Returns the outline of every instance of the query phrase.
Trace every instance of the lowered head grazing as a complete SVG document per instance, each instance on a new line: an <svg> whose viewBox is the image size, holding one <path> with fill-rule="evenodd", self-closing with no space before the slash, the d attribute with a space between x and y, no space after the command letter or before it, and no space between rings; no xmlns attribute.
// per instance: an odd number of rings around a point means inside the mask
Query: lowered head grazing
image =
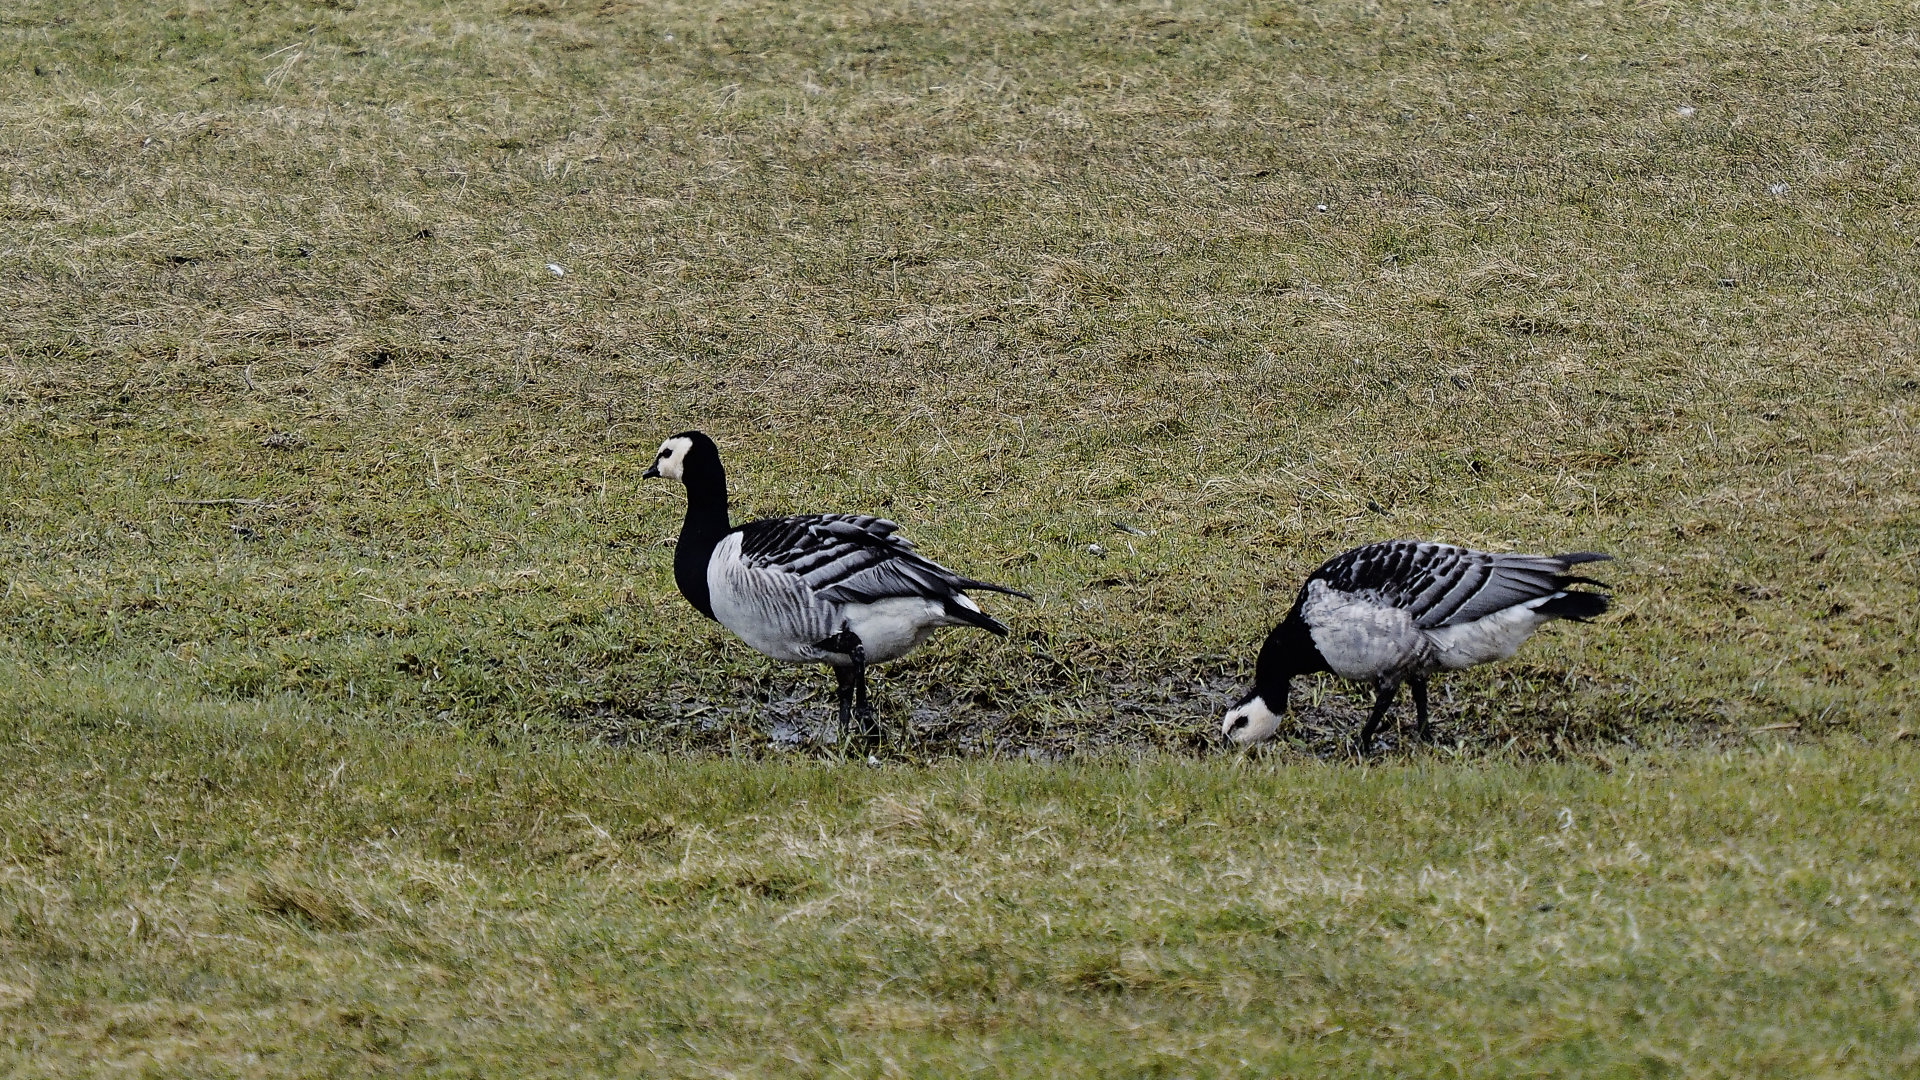
<svg viewBox="0 0 1920 1080"><path fill-rule="evenodd" d="M1287 710L1288 684L1293 677L1324 671L1373 685L1375 703L1357 738L1359 752L1367 753L1402 684L1410 688L1416 715L1416 739L1430 738L1428 687L1430 676L1509 658L1536 630L1557 619L1587 621L1609 610L1608 594L1576 587L1605 585L1574 573L1572 568L1608 558L1596 551L1548 555L1487 552L1427 541L1399 540L1365 544L1327 560L1310 574L1288 613L1262 646L1251 691L1222 718L1222 735L1232 743L1247 744L1272 736Z"/></svg>
<svg viewBox="0 0 1920 1080"><path fill-rule="evenodd" d="M1258 657L1253 685L1246 695L1233 705L1222 719L1221 734L1232 744L1246 746L1269 739L1277 732L1289 707L1291 678L1327 669L1325 660L1319 653L1305 624L1291 613L1269 634Z"/></svg>
<svg viewBox="0 0 1920 1080"><path fill-rule="evenodd" d="M1222 737L1234 745L1248 745L1269 739L1277 731L1283 718L1284 706L1278 712L1270 708L1262 694L1255 690L1239 701L1225 715L1221 724Z"/></svg>

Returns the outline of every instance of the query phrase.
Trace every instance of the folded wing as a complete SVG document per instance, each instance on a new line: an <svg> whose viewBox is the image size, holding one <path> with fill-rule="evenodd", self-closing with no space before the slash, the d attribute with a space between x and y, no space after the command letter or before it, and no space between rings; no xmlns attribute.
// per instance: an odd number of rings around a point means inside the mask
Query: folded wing
<svg viewBox="0 0 1920 1080"><path fill-rule="evenodd" d="M1592 553L1558 556L1482 552L1450 545L1415 541L1391 541L1364 546L1332 559L1313 575L1344 592L1368 595L1385 605L1406 610L1418 628L1432 629L1468 623L1513 606L1559 593L1571 585L1593 582L1568 574L1572 564L1606 558Z"/></svg>
<svg viewBox="0 0 1920 1080"><path fill-rule="evenodd" d="M909 540L896 534L899 526L891 520L868 515L826 514L760 520L741 526L741 560L750 568L793 576L817 598L831 604L868 604L887 599L913 597L945 602L972 588L1025 596L1015 590L961 576L919 554Z"/></svg>

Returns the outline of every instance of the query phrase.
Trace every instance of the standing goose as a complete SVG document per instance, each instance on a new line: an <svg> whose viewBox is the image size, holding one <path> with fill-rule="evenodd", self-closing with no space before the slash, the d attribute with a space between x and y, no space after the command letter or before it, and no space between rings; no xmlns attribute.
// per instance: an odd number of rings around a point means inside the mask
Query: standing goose
<svg viewBox="0 0 1920 1080"><path fill-rule="evenodd" d="M1005 637L1009 628L983 612L964 590L987 590L1032 599L1012 588L962 577L920 555L891 520L857 514L815 514L757 520L736 527L730 524L725 474L715 442L697 430L667 438L645 476L682 480L688 492L687 512L674 555L674 579L685 598L704 615L719 622L764 655L790 663L824 663L836 670L841 731L845 738L857 707L864 741L877 738L874 712L868 701L867 666L904 657L941 627L975 626Z"/></svg>
<svg viewBox="0 0 1920 1080"><path fill-rule="evenodd" d="M1612 558L1597 552L1542 555L1485 552L1434 542L1397 540L1364 545L1328 560L1311 574L1285 618L1268 636L1257 660L1254 686L1224 716L1220 731L1232 743L1244 745L1271 738L1287 710L1291 676L1324 671L1375 685L1376 701L1359 739L1362 754L1370 752L1372 739L1403 682L1411 683L1419 738L1428 737L1427 677L1437 670L1459 670L1511 656L1536 629L1555 619L1589 620L1609 610L1609 598L1605 593L1569 590L1574 585L1608 586L1570 573L1573 566Z"/></svg>

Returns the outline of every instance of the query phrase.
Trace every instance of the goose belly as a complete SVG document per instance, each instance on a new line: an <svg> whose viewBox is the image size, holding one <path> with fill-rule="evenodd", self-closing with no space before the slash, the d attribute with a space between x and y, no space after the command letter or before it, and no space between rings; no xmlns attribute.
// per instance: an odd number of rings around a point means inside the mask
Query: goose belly
<svg viewBox="0 0 1920 1080"><path fill-rule="evenodd" d="M1511 657L1531 634L1551 619L1533 610L1553 597L1545 597L1495 612L1471 622L1427 631L1433 649L1434 663L1443 668L1456 670Z"/></svg>
<svg viewBox="0 0 1920 1080"><path fill-rule="evenodd" d="M737 533L726 538L715 550L707 568L710 600L715 619L756 650L776 660L795 663L816 663L826 656L815 644L833 635L838 628L834 607L819 600L802 582L790 575L748 567L738 561L740 539Z"/></svg>
<svg viewBox="0 0 1920 1080"><path fill-rule="evenodd" d="M1363 596L1345 593L1316 580L1310 584L1302 613L1316 648L1333 673L1349 679L1369 680L1423 666L1429 645L1406 611L1377 603Z"/></svg>
<svg viewBox="0 0 1920 1080"><path fill-rule="evenodd" d="M899 658L920 646L936 629L960 624L949 616L941 602L920 597L894 597L861 604L844 604L840 610L845 623L860 639L868 663L879 663Z"/></svg>

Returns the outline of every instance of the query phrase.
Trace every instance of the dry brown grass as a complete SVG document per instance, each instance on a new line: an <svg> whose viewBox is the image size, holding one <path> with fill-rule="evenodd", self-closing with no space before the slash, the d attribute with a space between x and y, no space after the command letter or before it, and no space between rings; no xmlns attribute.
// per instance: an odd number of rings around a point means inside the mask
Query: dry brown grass
<svg viewBox="0 0 1920 1080"><path fill-rule="evenodd" d="M16 662L57 688L71 659L132 667L193 694L291 694L311 707L516 727L582 718L622 738L751 745L821 705L779 696L819 680L782 673L760 707L688 717L689 702L733 710L766 669L684 610L663 571L678 500L634 483L637 466L664 433L697 423L721 438L746 510L834 507L890 512L942 558L1037 591L1013 646L957 637L891 672L889 701L956 748L1177 744L1199 729L1306 567L1357 540L1415 534L1497 546L1615 550L1622 616L1603 628L1552 634L1511 667L1459 681L1447 728L1487 744L1788 720L1814 728L1912 723L1915 522L1912 225L1910 25L1890 9L1507 9L1141 5L1055 13L996 3L930 8L551 4L516 16L502 7L283 4L218 8L16 6L7 17L5 258L16 304L0 343L10 515L4 538Z"/></svg>

